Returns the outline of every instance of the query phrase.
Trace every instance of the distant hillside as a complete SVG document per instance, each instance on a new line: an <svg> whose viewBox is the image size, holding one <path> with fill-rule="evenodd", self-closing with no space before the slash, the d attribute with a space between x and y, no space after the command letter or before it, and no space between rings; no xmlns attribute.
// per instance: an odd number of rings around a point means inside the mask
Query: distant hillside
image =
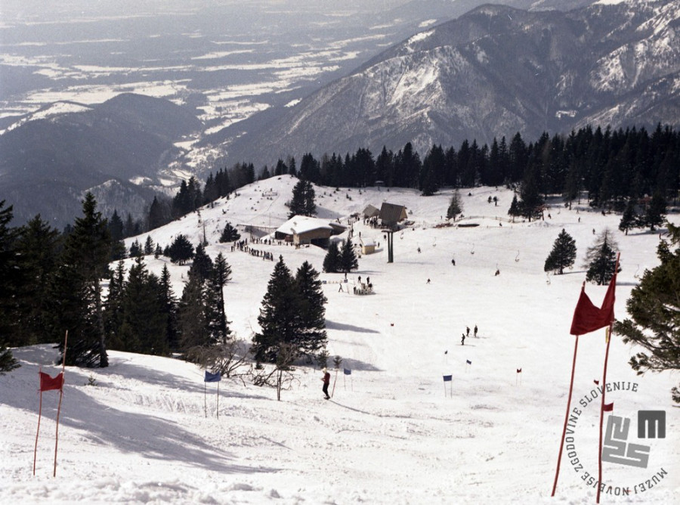
<svg viewBox="0 0 680 505"><path fill-rule="evenodd" d="M680 126L680 38L676 36L680 14L680 0L640 2L629 0L614 5L597 4L567 12L555 11L525 11L506 6L484 5L459 18L424 31L382 53L350 75L331 84L301 101L281 116L246 134L236 127L223 142L230 162L244 159L271 164L278 158L308 152L315 154L352 152L363 146L377 153L384 145L396 151L410 140L419 152L425 153L433 143L458 146L464 139L476 139L480 143L490 143L494 137L511 136L518 131L528 138L538 138L543 131L564 132L588 124L617 127L630 125L651 126L659 122Z"/></svg>
<svg viewBox="0 0 680 505"><path fill-rule="evenodd" d="M49 115L43 119L30 120L0 137L0 185L3 199L14 208L16 222L21 223L39 213L54 225L60 227L72 221L80 213L82 192L113 179L118 183L103 186L116 188L115 195L126 194L121 203L139 200L140 204L120 207L131 212L140 211L150 194L149 188L141 188L129 181L144 178L150 184L157 182L158 171L182 153L172 143L201 128L201 124L189 110L165 100L138 95L123 94L83 112ZM99 189L99 198L107 207L116 207L117 200L107 200L107 191Z"/></svg>

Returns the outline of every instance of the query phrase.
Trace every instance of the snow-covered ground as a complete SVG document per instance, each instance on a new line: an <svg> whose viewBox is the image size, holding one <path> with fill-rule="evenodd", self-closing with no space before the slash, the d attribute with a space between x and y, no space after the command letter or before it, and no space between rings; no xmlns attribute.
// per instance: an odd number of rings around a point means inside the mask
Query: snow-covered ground
<svg viewBox="0 0 680 505"><path fill-rule="evenodd" d="M587 478L596 476L599 399L594 380L601 380L605 330L580 337L573 402L573 445L564 455L556 497L550 498L565 412L574 341L568 330L584 277L583 254L605 226L615 231L620 246L622 270L617 288L616 317L625 317L625 301L645 268L654 268L659 234L637 231L624 236L617 231L620 216L587 211L586 201L570 210L556 203L542 221L510 223L506 214L513 194L505 189L477 188L461 192L466 222L478 227L442 227L451 191L427 199L410 190L316 188L319 216L346 222L349 215L385 201L406 206L413 225L394 236L394 263L388 263L384 234L361 223L354 224L354 243L362 236L380 243L377 253L360 257L359 270L349 275L350 284L369 276L376 292L365 297L338 291L341 275L321 274L328 302L326 310L330 354L340 356L352 375L333 372L334 399L323 400L319 369L297 367L295 384L276 401L276 391L226 379L221 383L217 418L215 384L208 384L206 418L203 373L197 366L172 359L111 351L109 368L88 370L68 367L59 431L59 455L56 479L52 477L57 393L45 392L36 476L32 471L38 407L38 368L56 374L55 352L49 345L14 350L23 367L0 378L0 503L299 503L472 504L501 503L594 503L596 490ZM650 446L647 468L605 462L603 502L676 503L680 492L680 410L672 406L670 390L679 377L669 372L638 377L627 363L634 350L613 337L607 380L625 387L606 396L614 405L613 415L631 419L628 443ZM294 180L284 175L241 188L239 195L150 233L154 241L166 245L180 232L197 244L205 232L212 258L222 250L234 272L225 290L227 315L237 336L249 341L274 263L217 243L225 222L275 228L285 221ZM562 228L576 239L578 263L562 276L545 276L543 263ZM256 244L255 248L282 256L292 272L306 259L322 272L323 249ZM665 410L667 438L637 439L638 410ZM169 265L178 297L188 267ZM586 291L598 306L607 288L587 284ZM461 332L479 326L479 335L461 344ZM159 273L166 260L145 259L150 269ZM497 195L498 207L486 200ZM616 497L627 487L629 496Z"/></svg>

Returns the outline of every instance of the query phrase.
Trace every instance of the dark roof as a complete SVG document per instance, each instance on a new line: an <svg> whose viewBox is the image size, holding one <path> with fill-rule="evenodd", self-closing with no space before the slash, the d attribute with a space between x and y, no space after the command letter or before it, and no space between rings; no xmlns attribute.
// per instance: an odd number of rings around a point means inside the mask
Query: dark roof
<svg viewBox="0 0 680 505"><path fill-rule="evenodd" d="M371 217L378 216L380 211L375 207L370 204L366 206L366 207L362 212L365 217Z"/></svg>
<svg viewBox="0 0 680 505"><path fill-rule="evenodd" d="M395 224L407 217L406 211L406 207L401 205L392 204L384 202L381 207L379 216L382 222L388 224Z"/></svg>

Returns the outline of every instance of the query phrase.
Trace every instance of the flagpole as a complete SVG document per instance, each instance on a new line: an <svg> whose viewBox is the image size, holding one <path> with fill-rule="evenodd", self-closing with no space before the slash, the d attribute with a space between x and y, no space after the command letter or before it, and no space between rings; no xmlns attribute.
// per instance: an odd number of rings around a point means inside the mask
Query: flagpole
<svg viewBox="0 0 680 505"><path fill-rule="evenodd" d="M60 410L62 402L63 394L63 390L65 379L65 366L67 346L68 336L68 330L66 330L65 337L64 348L62 356L62 366L61 381L60 394L58 406L58 410L56 420L55 452L54 464L53 477L56 477L57 460L58 438L59 426Z"/></svg>
<svg viewBox="0 0 680 505"><path fill-rule="evenodd" d="M598 485L597 490L596 503L600 504L600 499L602 479L602 457L603 435L603 423L605 402L606 382L608 359L611 337L611 333L614 319L613 316L613 307L612 310L612 317L606 332L606 342L607 340L605 355L603 370L603 375L601 393L600 419L599 428L598 461ZM620 254L619 252L616 259L613 280L615 283L619 264Z"/></svg>
<svg viewBox="0 0 680 505"><path fill-rule="evenodd" d="M606 330L606 336L607 342L605 356L601 394L602 397L600 409L599 437L598 452L598 483L596 503L600 503L600 495L602 479L602 456L603 434L603 422L605 401L606 383L606 378L608 358L609 349L611 338L610 339L611 325Z"/></svg>
<svg viewBox="0 0 680 505"><path fill-rule="evenodd" d="M336 374L334 380L332 391L330 397L331 395L331 399L334 395L334 393L337 380L337 377L339 370L340 369L336 368Z"/></svg>
<svg viewBox="0 0 680 505"><path fill-rule="evenodd" d="M218 381L217 388L217 419L219 419L219 389L220 381Z"/></svg>
<svg viewBox="0 0 680 505"><path fill-rule="evenodd" d="M579 335L576 335L575 342L571 376L568 398L564 424L561 440L554 482L551 497L554 497L556 490L558 479L564 443L568 421L572 396L574 379Z"/></svg>
<svg viewBox="0 0 680 505"><path fill-rule="evenodd" d="M37 451L38 439L41 419L42 403L42 388L39 388L40 399L39 404L39 416L38 425L35 444L34 454L33 475L35 476L36 463ZM42 370L42 366L39 367L39 374Z"/></svg>

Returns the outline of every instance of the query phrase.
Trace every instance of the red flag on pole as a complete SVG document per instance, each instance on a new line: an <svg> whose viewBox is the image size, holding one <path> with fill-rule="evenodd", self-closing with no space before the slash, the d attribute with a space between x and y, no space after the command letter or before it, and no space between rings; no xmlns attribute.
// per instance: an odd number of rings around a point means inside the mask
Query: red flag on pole
<svg viewBox="0 0 680 505"><path fill-rule="evenodd" d="M608 404L604 404L603 409L603 411L608 412L612 412L614 407L614 402Z"/></svg>
<svg viewBox="0 0 680 505"><path fill-rule="evenodd" d="M606 327L610 328L614 320L614 311L616 280L619 262L619 256L617 255L614 271L602 304L601 308L597 308L585 293L585 281L582 287L581 293L574 312L570 333L576 337L575 342L570 383L564 424L553 487L551 496L555 495L557 485L569 415L572 396L579 336ZM600 442L599 451L600 455L599 474L599 479L601 483L602 422L605 393L603 388L600 422ZM603 384L606 384L606 372L609 344L607 339L607 349L605 355L605 360L603 376ZM599 503L600 490L598 487L597 503Z"/></svg>
<svg viewBox="0 0 680 505"><path fill-rule="evenodd" d="M39 371L40 381L40 391L58 390L62 390L64 382L64 376L63 372L56 375L54 378L47 374Z"/></svg>
<svg viewBox="0 0 680 505"><path fill-rule="evenodd" d="M582 335L609 326L614 318L614 310L616 279L616 274L615 272L610 281L608 289L603 301L601 308L597 308L591 301L585 292L585 283L583 284L581 293L574 313L570 334L575 335Z"/></svg>

